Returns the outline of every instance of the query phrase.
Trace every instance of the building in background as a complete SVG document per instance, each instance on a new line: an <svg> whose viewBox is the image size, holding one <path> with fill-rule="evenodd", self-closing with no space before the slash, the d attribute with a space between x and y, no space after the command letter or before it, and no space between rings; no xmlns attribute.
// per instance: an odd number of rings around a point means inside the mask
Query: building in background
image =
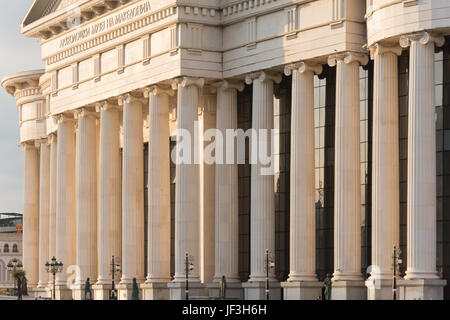
<svg viewBox="0 0 450 320"><path fill-rule="evenodd" d="M7 268L8 265L14 258L21 262L23 261L22 254L22 215L17 213L0 213L0 292L10 290L14 288L14 281L11 272Z"/></svg>
<svg viewBox="0 0 450 320"><path fill-rule="evenodd" d="M56 276L57 299L82 299L84 284L88 276L94 283L94 299L107 299L111 288L110 264L113 254L120 262L122 271L117 280L120 299L130 299L133 277L139 282L142 299L184 299L186 252L192 264L190 294L200 300L218 296L221 276L226 276L229 298L265 299L266 249L275 265L269 272L272 299L317 299L328 274L332 277L332 299L393 299L394 247L402 249L397 292L399 299L450 299L450 198L450 2L446 0L129 0L35 0L22 23L22 31L27 37L40 38L45 69L14 74L2 80L2 86L15 97L20 119L19 125L25 158L23 260L30 284L38 296L49 291L49 279L44 264L53 256L64 263L64 271ZM210 147L207 129L278 129L272 145L267 136L262 145L273 147L274 175L261 175L264 165L248 161L224 165L204 162L205 153L195 153L201 164L174 163L170 158L178 128L190 133L202 147Z"/></svg>

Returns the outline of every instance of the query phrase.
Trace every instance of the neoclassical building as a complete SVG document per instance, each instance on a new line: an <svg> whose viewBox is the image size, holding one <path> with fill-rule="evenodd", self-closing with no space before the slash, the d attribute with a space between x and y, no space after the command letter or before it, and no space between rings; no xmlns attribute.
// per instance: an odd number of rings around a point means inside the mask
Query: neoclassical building
<svg viewBox="0 0 450 320"><path fill-rule="evenodd" d="M14 74L2 80L2 86L15 97L20 117L20 134L25 158L23 260L30 284L38 295L51 292L52 282L45 269L45 262L54 256L64 264L64 271L56 276L57 299L83 299L85 279L90 278L96 299L108 299L112 279L111 256L117 257L122 271L115 276L120 299L130 299L134 277L143 299L185 299L186 253L189 257L189 295L197 300L218 297L221 276L227 279L227 299L265 299L267 260L271 299L315 299L322 294L324 278L332 277L332 299L393 299L394 264L398 299L450 299L447 283L450 271L450 1L442 0L35 0L23 21L22 31L26 36L40 39L45 69ZM249 161L249 138L244 161L222 164L203 161L207 147L215 141L206 133L210 129L275 130L274 138L262 141L273 153L274 171L271 175L262 174L264 163ZM188 150L198 163L174 162L179 131L189 132L201 147ZM402 250L394 255L394 246Z"/></svg>

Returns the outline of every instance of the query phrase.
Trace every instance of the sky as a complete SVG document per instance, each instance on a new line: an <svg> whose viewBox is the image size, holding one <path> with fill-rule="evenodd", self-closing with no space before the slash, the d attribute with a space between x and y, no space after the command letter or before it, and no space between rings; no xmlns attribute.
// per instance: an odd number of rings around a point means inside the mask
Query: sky
<svg viewBox="0 0 450 320"><path fill-rule="evenodd" d="M22 213L23 207L23 152L19 144L19 130L18 119L19 117L18 110L15 104L15 99L7 93L4 89L0 87L0 213L5 212L13 212ZM0 80L10 74L23 71L43 69L44 65L40 58L40 51L39 40L25 37L21 33L21 22L33 2L32 0L17 0L9 1L2 1L2 9L0 12L0 39L2 39L2 44L0 50Z"/></svg>

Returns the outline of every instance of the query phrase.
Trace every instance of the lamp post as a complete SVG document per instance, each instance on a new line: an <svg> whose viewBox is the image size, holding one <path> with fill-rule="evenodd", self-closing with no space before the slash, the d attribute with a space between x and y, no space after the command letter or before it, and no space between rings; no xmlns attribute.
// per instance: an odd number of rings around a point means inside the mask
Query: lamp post
<svg viewBox="0 0 450 320"><path fill-rule="evenodd" d="M63 271L63 263L61 262L57 262L56 258L54 257L53 256L50 263L47 261L45 264L46 270L47 272L52 274L53 276L53 282L52 299L55 300L56 300L56 273L59 273Z"/></svg>
<svg viewBox="0 0 450 320"><path fill-rule="evenodd" d="M396 247L396 246L394 243L393 250L393 257L392 255L393 261L393 290L392 288L393 294L393 300L397 300L397 270L398 266L402 263L402 260L400 258L401 253L401 249Z"/></svg>
<svg viewBox="0 0 450 320"><path fill-rule="evenodd" d="M192 263L193 259L194 258L187 253L186 252L185 261L185 299L188 300L189 300L189 285L188 281L189 279L189 275L192 271L194 268L194 264Z"/></svg>
<svg viewBox="0 0 450 320"><path fill-rule="evenodd" d="M23 269L23 266L21 262L15 258L8 263L7 268L7 269L11 274L13 278L14 282L13 295L15 295L16 291L16 278L14 275L15 272Z"/></svg>
<svg viewBox="0 0 450 320"><path fill-rule="evenodd" d="M116 273L121 271L121 268L119 262L119 258L115 258L114 254L112 257L111 267L112 281L112 287L110 295L110 300L117 300L117 294L115 288L115 275Z"/></svg>
<svg viewBox="0 0 450 320"><path fill-rule="evenodd" d="M266 249L265 258L265 265L266 277L265 290L266 300L269 300L270 298L269 278L269 271L275 267L275 263L271 257L270 256L269 251L270 250Z"/></svg>

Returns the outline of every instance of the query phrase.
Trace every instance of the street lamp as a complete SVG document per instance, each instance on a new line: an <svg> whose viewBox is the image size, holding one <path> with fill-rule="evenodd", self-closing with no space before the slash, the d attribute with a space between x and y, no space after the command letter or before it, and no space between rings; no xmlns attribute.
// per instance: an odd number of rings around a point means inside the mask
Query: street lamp
<svg viewBox="0 0 450 320"><path fill-rule="evenodd" d="M269 300L270 298L269 279L269 271L275 267L275 263L272 257L270 257L269 251L270 250L266 249L265 258L265 263L266 279L265 290L266 300Z"/></svg>
<svg viewBox="0 0 450 320"><path fill-rule="evenodd" d="M57 262L56 258L53 256L50 263L48 262L45 263L46 270L47 272L52 274L53 276L53 288L52 299L55 300L56 300L56 293L55 295L56 289L56 273L59 273L63 271L63 263L61 262Z"/></svg>
<svg viewBox="0 0 450 320"><path fill-rule="evenodd" d="M394 243L393 250L393 257L392 255L393 261L393 287L392 292L393 290L393 300L397 300L397 272L398 266L402 263L402 259L400 259L401 251L401 249L396 247L396 246Z"/></svg>
<svg viewBox="0 0 450 320"><path fill-rule="evenodd" d="M189 282L188 284L189 275L192 271L194 268L193 260L193 256L191 256L187 253L186 252L185 261L185 299L188 300L189 300Z"/></svg>
<svg viewBox="0 0 450 320"><path fill-rule="evenodd" d="M116 273L121 271L121 268L119 262L119 258L115 258L114 254L112 257L111 267L112 281L112 287L110 295L110 300L117 300L117 294L115 288L115 275Z"/></svg>
<svg viewBox="0 0 450 320"><path fill-rule="evenodd" d="M7 269L11 274L14 280L14 286L13 293L15 296L16 288L16 278L14 275L15 272L23 269L23 266L21 262L15 258L8 263L7 268Z"/></svg>

